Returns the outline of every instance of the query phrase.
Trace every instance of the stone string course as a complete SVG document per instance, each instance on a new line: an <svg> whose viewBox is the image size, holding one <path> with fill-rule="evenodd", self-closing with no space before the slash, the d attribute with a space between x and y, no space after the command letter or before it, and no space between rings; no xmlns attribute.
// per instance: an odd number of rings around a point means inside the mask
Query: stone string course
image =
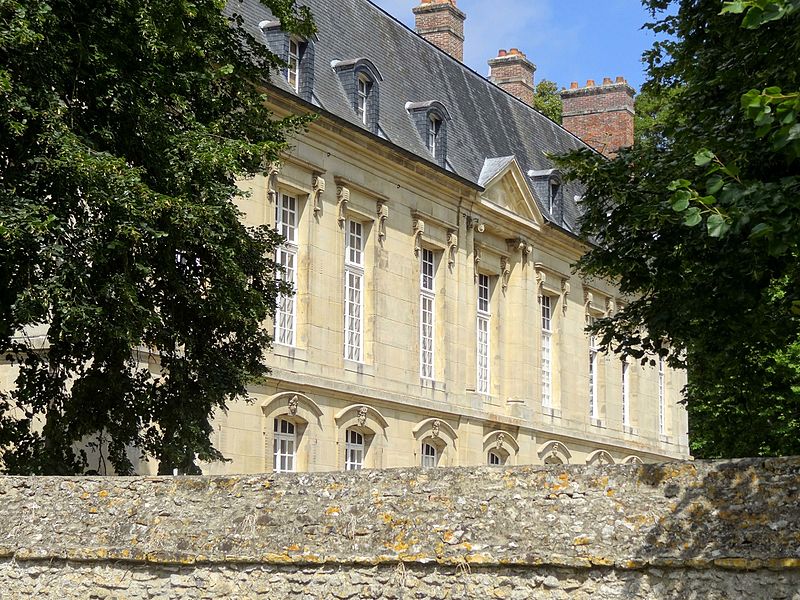
<svg viewBox="0 0 800 600"><path fill-rule="evenodd" d="M800 600L800 458L657 464L653 465L559 466L374 471L229 477L164 478L0 478L0 598L114 598L425 599L430 598L581 599L716 599L739 598Z"/></svg>

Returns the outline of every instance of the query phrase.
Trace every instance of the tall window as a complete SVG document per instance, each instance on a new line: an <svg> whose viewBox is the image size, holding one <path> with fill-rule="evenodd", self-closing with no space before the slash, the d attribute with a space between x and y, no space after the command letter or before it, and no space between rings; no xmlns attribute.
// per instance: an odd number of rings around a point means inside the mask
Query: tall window
<svg viewBox="0 0 800 600"><path fill-rule="evenodd" d="M629 377L629 365L626 361L622 361L622 418L623 426L630 427L630 400Z"/></svg>
<svg viewBox="0 0 800 600"><path fill-rule="evenodd" d="M427 443L423 443L421 447L421 467L436 467L438 460L438 453L436 447L431 444Z"/></svg>
<svg viewBox="0 0 800 600"><path fill-rule="evenodd" d="M589 352L588 356L589 362L589 390L589 414L590 418L599 418L598 393L598 377L597 373L598 363L598 356L599 352L596 343L596 336L590 333L589 340ZM594 325L594 317L589 316L589 325Z"/></svg>
<svg viewBox="0 0 800 600"><path fill-rule="evenodd" d="M551 214L553 214L557 199L560 188L559 182L555 180L551 180L549 184L549 188L548 209Z"/></svg>
<svg viewBox="0 0 800 600"><path fill-rule="evenodd" d="M551 356L552 342L552 327L551 323L552 311L552 298L545 295L541 297L541 393L542 405L548 408L552 406L551 387L552 389L552 360Z"/></svg>
<svg viewBox="0 0 800 600"><path fill-rule="evenodd" d="M295 424L285 419L279 418L274 418L274 441L273 445L274 467L274 472L294 472L296 469L296 429Z"/></svg>
<svg viewBox="0 0 800 600"><path fill-rule="evenodd" d="M490 291L489 275L479 274L478 281L477 329L477 392L481 394L489 394L490 390Z"/></svg>
<svg viewBox="0 0 800 600"><path fill-rule="evenodd" d="M364 451L364 438L362 434L352 429L346 430L345 465L345 470L361 470L363 467Z"/></svg>
<svg viewBox="0 0 800 600"><path fill-rule="evenodd" d="M426 144L428 149L435 158L437 151L437 146L441 125L441 120L435 115L429 115L428 120L427 137Z"/></svg>
<svg viewBox="0 0 800 600"><path fill-rule="evenodd" d="M278 278L289 283L295 291L297 282L297 253L298 249L296 235L297 213L297 199L282 193L276 203L275 230L286 238L285 243L276 250L276 262L282 267L283 271L276 274ZM282 295L278 298L275 317L275 325L274 338L277 343L290 346L295 345L296 319L296 302L294 293L287 295Z"/></svg>
<svg viewBox="0 0 800 600"><path fill-rule="evenodd" d="M363 225L357 221L347 220L346 226L345 275L345 346L344 351L346 359L362 363L363 356L364 275Z"/></svg>
<svg viewBox="0 0 800 600"><path fill-rule="evenodd" d="M356 111L359 118L364 124L367 124L367 107L370 84L370 82L364 74L358 76L357 85L358 86L357 93Z"/></svg>
<svg viewBox="0 0 800 600"><path fill-rule="evenodd" d="M290 86L295 92L299 91L300 69L300 44L295 40L290 38L289 47L287 75L287 80Z"/></svg>
<svg viewBox="0 0 800 600"><path fill-rule="evenodd" d="M659 358L658 367L658 422L659 434L664 435L666 432L666 400L665 377L665 362L663 358Z"/></svg>
<svg viewBox="0 0 800 600"><path fill-rule="evenodd" d="M434 344L435 312L435 260L433 251L423 248L421 254L420 293L420 376L424 379L434 379L434 356L435 348Z"/></svg>

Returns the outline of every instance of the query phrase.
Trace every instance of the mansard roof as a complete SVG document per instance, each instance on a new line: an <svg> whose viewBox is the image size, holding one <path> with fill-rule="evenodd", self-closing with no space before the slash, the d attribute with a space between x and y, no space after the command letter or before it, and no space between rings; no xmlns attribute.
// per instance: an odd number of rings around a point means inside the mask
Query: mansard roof
<svg viewBox="0 0 800 600"><path fill-rule="evenodd" d="M301 0L311 10L318 30L314 45L314 77L312 102L321 109L351 123L355 127L366 128L356 115L331 64L356 57L367 57L382 75L379 114L379 130L382 137L425 161L436 164L420 136L406 108L407 102L437 101L446 108L450 117L447 126L447 169L478 185L487 158L514 156L523 172L551 170L555 165L545 156L586 147L578 138L427 41L387 13L367 0ZM546 197L541 199L529 177L528 185L546 219L571 231L575 231L578 214L574 196L581 192L577 185L564 186L562 215L549 215ZM258 24L275 18L258 0L232 0L227 9L244 17L244 27L258 40L266 40ZM271 80L275 86L291 94L284 79L277 75Z"/></svg>

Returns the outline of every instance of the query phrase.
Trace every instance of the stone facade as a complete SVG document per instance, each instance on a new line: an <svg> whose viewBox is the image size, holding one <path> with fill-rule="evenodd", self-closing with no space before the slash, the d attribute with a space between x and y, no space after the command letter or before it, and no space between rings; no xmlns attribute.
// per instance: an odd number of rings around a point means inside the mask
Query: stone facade
<svg viewBox="0 0 800 600"><path fill-rule="evenodd" d="M593 148L608 156L613 156L619 148L633 146L634 137L634 91L622 77L617 77L615 83L609 78L605 78L601 86L596 86L593 80L588 80L585 87L579 87L577 82L572 82L570 90L562 90L561 95L563 106L563 126Z"/></svg>
<svg viewBox="0 0 800 600"><path fill-rule="evenodd" d="M557 466L423 470L419 469L326 474L276 474L254 477L155 478L0 478L0 591L3 599L296 598L426 599L463 598L612 600L711 599L800 600L800 459L794 458L619 466Z"/></svg>

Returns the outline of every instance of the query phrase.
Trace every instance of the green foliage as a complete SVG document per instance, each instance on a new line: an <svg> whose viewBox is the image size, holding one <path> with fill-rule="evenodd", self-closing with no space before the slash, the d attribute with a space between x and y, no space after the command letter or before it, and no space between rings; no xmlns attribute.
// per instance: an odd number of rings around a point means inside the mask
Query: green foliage
<svg viewBox="0 0 800 600"><path fill-rule="evenodd" d="M654 354L668 356L671 365L690 368L686 397L693 453L704 457L800 453L800 319L800 229L800 182L797 147L797 95L800 60L800 13L797 2L760 0L722 3L717 0L649 0L644 3L656 14L667 11L651 28L663 37L647 55L650 78L642 91L651 116L645 132L637 134L637 143L610 162L586 152L563 158L561 167L587 184L581 232L598 243L577 265L584 275L615 279L631 301L617 314L594 326L604 345L646 361Z"/></svg>
<svg viewBox="0 0 800 600"><path fill-rule="evenodd" d="M278 59L236 25L239 18L223 16L223 0L113 0L102 3L86 0L0 0L0 340L5 358L18 368L15 390L0 397L0 447L5 448L2 468L9 473L62 474L81 472L87 467L85 454L75 450L79 442L101 441L116 472L129 474L134 468L126 448L159 460L161 471L192 470L196 455L205 460L222 458L210 442L209 416L235 396L246 396L246 381L265 372L263 356L271 341L262 324L274 310L276 295L284 288L275 280L275 264L267 257L280 239L271 229L244 227L232 199L240 195L235 178L257 174L286 147L285 134L304 125L304 118L274 119L265 106L265 94L254 85L279 65ZM296 9L292 0L264 0L288 30L307 36L314 30L308 12Z"/></svg>
<svg viewBox="0 0 800 600"><path fill-rule="evenodd" d="M563 104L556 84L549 80L543 78L535 87L535 93L533 103L535 109L555 122L561 124L562 120Z"/></svg>

